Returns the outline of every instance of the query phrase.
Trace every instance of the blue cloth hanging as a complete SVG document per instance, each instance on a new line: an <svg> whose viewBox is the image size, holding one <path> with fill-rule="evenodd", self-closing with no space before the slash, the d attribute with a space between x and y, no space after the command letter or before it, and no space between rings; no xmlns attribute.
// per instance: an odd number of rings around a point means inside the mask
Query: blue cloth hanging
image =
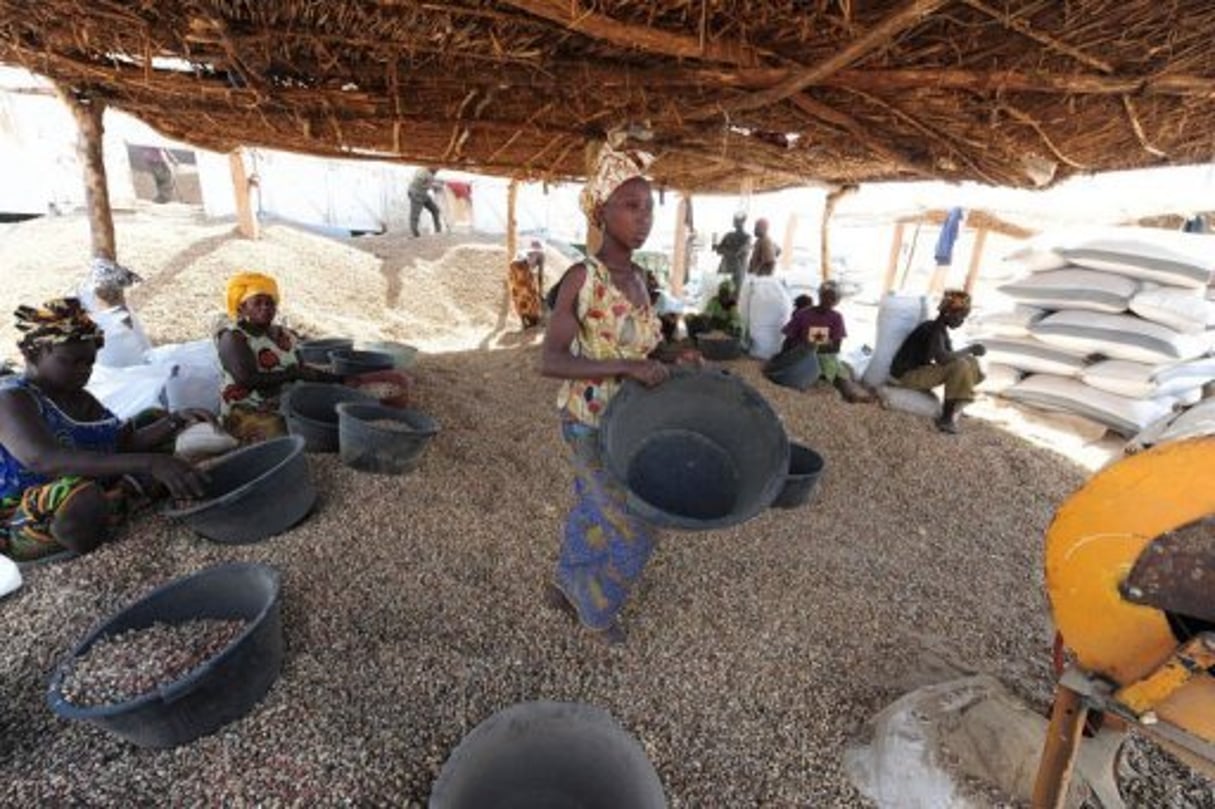
<svg viewBox="0 0 1215 809"><path fill-rule="evenodd" d="M965 211L960 207L953 207L949 211L940 233L934 252L935 261L938 266L951 266L954 247Z"/></svg>

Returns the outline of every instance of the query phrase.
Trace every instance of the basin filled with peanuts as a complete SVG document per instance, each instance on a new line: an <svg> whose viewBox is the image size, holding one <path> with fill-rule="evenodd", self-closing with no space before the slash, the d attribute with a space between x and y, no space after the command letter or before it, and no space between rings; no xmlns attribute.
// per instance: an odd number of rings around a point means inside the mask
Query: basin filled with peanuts
<svg viewBox="0 0 1215 809"><path fill-rule="evenodd" d="M59 717L90 722L140 747L167 748L189 743L245 715L262 699L280 673L283 649L280 610L280 576L276 569L259 563L230 563L212 567L164 584L93 629L59 665L52 675L46 701Z"/></svg>

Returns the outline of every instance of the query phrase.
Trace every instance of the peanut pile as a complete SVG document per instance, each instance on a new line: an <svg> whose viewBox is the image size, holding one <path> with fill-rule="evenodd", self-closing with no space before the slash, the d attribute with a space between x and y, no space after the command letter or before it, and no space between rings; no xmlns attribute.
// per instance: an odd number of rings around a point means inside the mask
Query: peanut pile
<svg viewBox="0 0 1215 809"><path fill-rule="evenodd" d="M245 621L200 619L176 624L157 623L145 628L126 631L101 639L75 660L63 681L62 692L66 700L81 706L95 706L121 703L178 680L226 648L246 626Z"/></svg>

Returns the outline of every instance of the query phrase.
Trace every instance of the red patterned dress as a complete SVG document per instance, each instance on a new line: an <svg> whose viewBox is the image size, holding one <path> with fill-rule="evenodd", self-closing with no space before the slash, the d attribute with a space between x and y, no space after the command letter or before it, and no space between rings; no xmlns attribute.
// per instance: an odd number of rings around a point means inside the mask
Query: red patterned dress
<svg viewBox="0 0 1215 809"><path fill-rule="evenodd" d="M225 429L243 443L252 443L287 434L285 420L279 411L281 390L255 390L237 383L226 367L223 371L221 386L221 416ZM231 328L243 335L256 360L259 372L277 372L301 364L296 349L298 339L289 329L273 325L263 334L252 334L241 322Z"/></svg>

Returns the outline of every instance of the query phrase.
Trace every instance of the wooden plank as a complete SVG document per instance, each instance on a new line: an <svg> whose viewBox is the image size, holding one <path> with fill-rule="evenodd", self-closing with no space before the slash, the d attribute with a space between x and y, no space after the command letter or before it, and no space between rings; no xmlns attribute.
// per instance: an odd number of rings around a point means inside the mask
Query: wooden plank
<svg viewBox="0 0 1215 809"><path fill-rule="evenodd" d="M257 240L260 235L259 224L251 204L251 191L252 185L245 169L242 150L238 148L229 153L229 161L234 191L237 216L237 228L239 233L246 238Z"/></svg>
<svg viewBox="0 0 1215 809"><path fill-rule="evenodd" d="M820 228L820 268L822 281L830 280L831 276L829 233L830 220L839 201L846 196L856 191L857 187L850 185L833 187L826 195Z"/></svg>
<svg viewBox="0 0 1215 809"><path fill-rule="evenodd" d="M1064 806L1068 787L1088 710L1081 695L1060 684L1057 690L1051 718L1037 774L1031 802L1032 809L1060 809Z"/></svg>
<svg viewBox="0 0 1215 809"><path fill-rule="evenodd" d="M964 285L965 292L971 293L976 282L981 268L982 257L988 232L986 227L980 227L977 232Z"/></svg>
<svg viewBox="0 0 1215 809"><path fill-rule="evenodd" d="M507 259L508 263L513 262L518 252L517 217L517 201L519 182L513 178L508 185L507 200L506 245Z"/></svg>
<svg viewBox="0 0 1215 809"><path fill-rule="evenodd" d="M793 250L793 244L795 239L795 235L799 220L799 214L793 213L787 218L781 250L782 251L778 261L780 268L787 271L792 266Z"/></svg>
<svg viewBox="0 0 1215 809"><path fill-rule="evenodd" d="M884 295L894 289L905 230L905 224L901 221L896 223L892 240L888 264L883 283L882 294Z"/></svg>
<svg viewBox="0 0 1215 809"><path fill-rule="evenodd" d="M937 296L944 290L950 268L950 265L936 265L930 278L927 291L930 296Z"/></svg>
<svg viewBox="0 0 1215 809"><path fill-rule="evenodd" d="M686 274L687 258L687 243L688 229L687 224L689 215L690 199L688 195L682 193L676 209L676 217L674 250L669 281L672 292L676 296L681 295Z"/></svg>
<svg viewBox="0 0 1215 809"><path fill-rule="evenodd" d="M80 99L67 90L59 94L74 115L78 128L77 153L82 166L86 206L90 231L92 257L116 260L116 242L104 160L103 136L104 132L103 118L105 107L104 103L93 99Z"/></svg>

